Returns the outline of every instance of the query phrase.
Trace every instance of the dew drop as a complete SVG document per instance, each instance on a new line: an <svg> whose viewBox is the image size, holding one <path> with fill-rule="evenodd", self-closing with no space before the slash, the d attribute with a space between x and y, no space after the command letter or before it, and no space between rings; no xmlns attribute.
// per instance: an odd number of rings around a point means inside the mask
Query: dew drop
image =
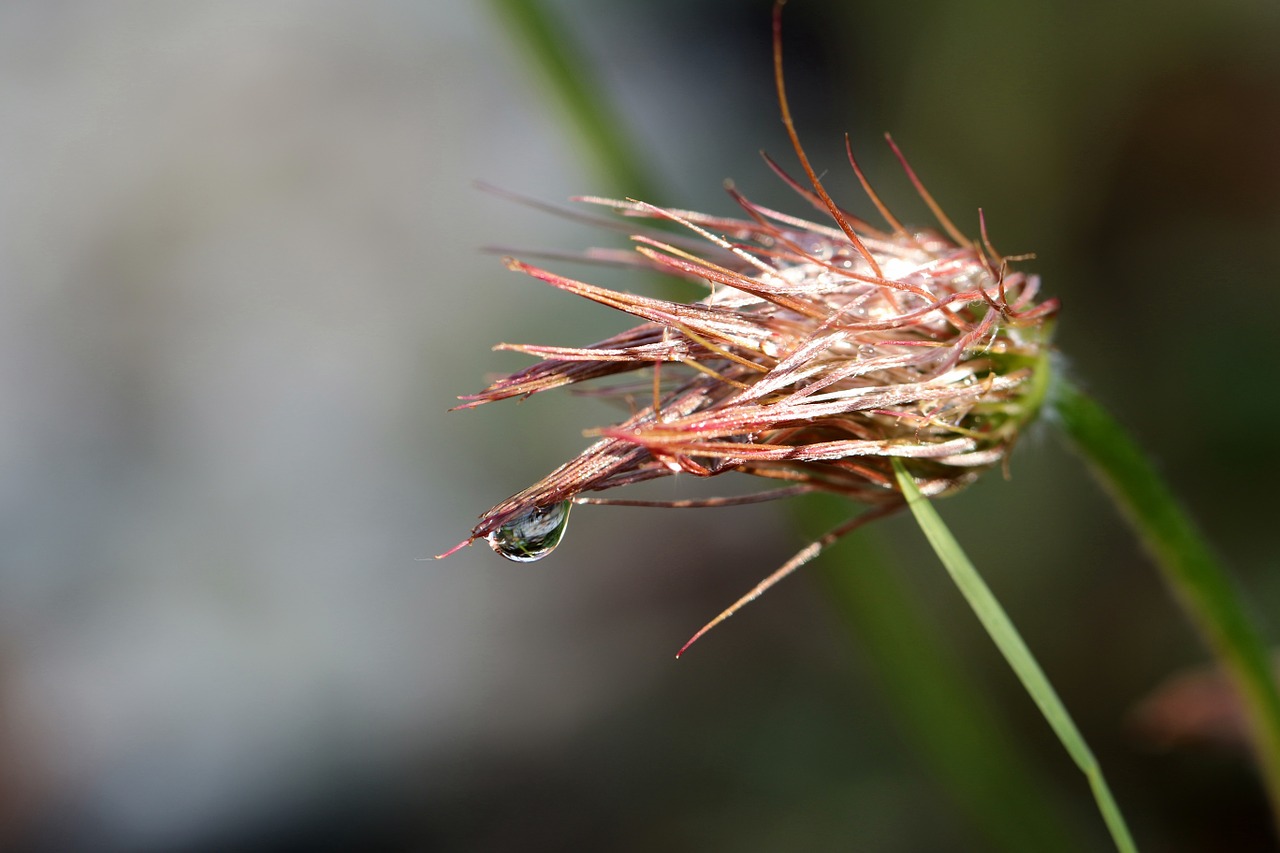
<svg viewBox="0 0 1280 853"><path fill-rule="evenodd" d="M536 507L514 518L489 534L487 540L491 548L506 559L519 562L534 562L546 556L557 547L566 530L571 504L570 500L551 505Z"/></svg>
<svg viewBox="0 0 1280 853"><path fill-rule="evenodd" d="M809 255L821 261L831 260L834 252L834 248L831 242L825 239L817 239L809 243L808 250Z"/></svg>

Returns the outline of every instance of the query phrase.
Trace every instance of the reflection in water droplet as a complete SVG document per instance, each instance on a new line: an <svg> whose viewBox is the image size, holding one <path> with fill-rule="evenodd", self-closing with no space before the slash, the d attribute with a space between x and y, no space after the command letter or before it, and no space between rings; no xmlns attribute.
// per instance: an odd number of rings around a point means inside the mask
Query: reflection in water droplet
<svg viewBox="0 0 1280 853"><path fill-rule="evenodd" d="M519 562L532 562L547 556L560 542L567 527L571 501L564 501L557 504L534 508L508 522L488 535L487 540L494 551L507 559Z"/></svg>

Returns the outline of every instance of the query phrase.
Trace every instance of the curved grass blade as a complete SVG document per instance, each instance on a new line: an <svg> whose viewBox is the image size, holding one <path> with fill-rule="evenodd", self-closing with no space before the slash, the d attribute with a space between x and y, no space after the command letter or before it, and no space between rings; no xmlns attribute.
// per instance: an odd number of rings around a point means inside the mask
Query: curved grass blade
<svg viewBox="0 0 1280 853"><path fill-rule="evenodd" d="M901 573L889 570L883 539L868 529L841 541L814 563L828 598L874 671L904 738L962 815L993 851L1052 853L1085 850L1096 846L1096 839L1084 833L1058 785L1039 772L1016 741L988 693L968 675L966 663L940 633L936 619ZM848 514L847 502L825 495L810 495L798 503L795 520L826 530Z"/></svg>
<svg viewBox="0 0 1280 853"><path fill-rule="evenodd" d="M1065 379L1058 378L1050 394L1050 410L1056 423L1121 510L1159 566L1167 582L1208 643L1237 688L1253 737L1256 755L1276 820L1280 823L1280 698L1262 638L1247 614L1232 581L1181 506L1177 502L1141 450L1103 408Z"/></svg>
<svg viewBox="0 0 1280 853"><path fill-rule="evenodd" d="M1137 851L1133 840L1096 760L1057 694L1005 612L934 508L922 495L900 460L894 459L894 468L898 483L918 524L955 583L1072 758L1087 778L1105 822L1118 849L1122 851Z"/></svg>

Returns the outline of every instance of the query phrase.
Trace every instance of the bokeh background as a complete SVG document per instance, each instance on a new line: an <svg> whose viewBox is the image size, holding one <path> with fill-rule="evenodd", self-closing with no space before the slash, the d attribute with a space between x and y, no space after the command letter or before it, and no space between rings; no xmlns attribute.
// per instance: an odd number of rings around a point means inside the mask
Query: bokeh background
<svg viewBox="0 0 1280 853"><path fill-rule="evenodd" d="M573 250L618 239L476 191L477 179L554 202L578 192L635 193L597 167L558 98L494 4L424 1L26 2L0 4L0 849L32 851L381 850L981 850L995 844L928 760L866 646L809 573L786 582L674 664L671 653L699 625L805 543L805 521L777 505L683 512L581 507L558 554L532 567L505 563L479 545L442 562L422 561L463 537L478 514L581 448L581 429L613 419L602 403L562 396L446 414L455 396L526 360L487 349L494 341L585 343L628 323L508 271L483 246ZM855 3L794 0L786 12L787 66L797 124L838 199L869 215L842 158L847 130L880 191L908 221L927 218L879 137L890 130L951 216L972 232L979 205L1005 254L1027 253L1063 306L1059 339L1069 369L1137 433L1233 568L1254 610L1280 627L1280 559L1275 542L1277 249L1280 235L1280 7L1266 2ZM1008 482L994 475L941 508L1020 626L1099 756L1141 845L1171 851L1275 849L1260 791L1239 746L1198 728L1155 733L1134 712L1168 677L1205 662L1207 655L1109 503L1047 428L1021 445ZM761 202L804 212L757 158L761 147L791 165L770 82L769 0L548 1L567 49L581 54L653 178L658 203L731 213L725 177ZM1108 845L1084 784L906 519L867 534L895 578L949 645L1082 849ZM654 283L604 270L594 280L638 289Z"/></svg>

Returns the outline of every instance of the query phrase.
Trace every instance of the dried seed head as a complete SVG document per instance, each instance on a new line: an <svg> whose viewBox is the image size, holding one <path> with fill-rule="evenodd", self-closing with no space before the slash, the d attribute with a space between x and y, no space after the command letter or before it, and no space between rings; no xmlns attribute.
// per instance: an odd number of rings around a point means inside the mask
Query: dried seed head
<svg viewBox="0 0 1280 853"><path fill-rule="evenodd" d="M1043 390L1049 321L1057 303L1035 301L1038 280L1013 271L970 243L960 245L928 232L879 232L857 222L855 235L869 257L842 231L760 208L735 193L751 220L724 220L631 202L599 201L631 216L677 219L710 240L701 257L645 234L635 238L647 264L712 284L712 294L695 304L683 304L599 288L508 258L508 267L646 320L638 327L584 348L502 345L540 357L541 363L495 382L482 392L464 398L463 408L646 368L655 370L654 402L622 423L600 430L601 439L543 480L485 513L468 541L491 535L537 508L550 508L583 495L683 471L705 477L734 470L876 504L898 499L889 458L907 458L926 495L952 492L1006 457L1024 423L1035 413Z"/></svg>
<svg viewBox="0 0 1280 853"><path fill-rule="evenodd" d="M547 477L489 510L456 550L482 537L509 559L532 560L547 554L560 539L570 503L629 503L587 495L680 472L709 477L734 470L786 484L763 497L825 490L877 507L802 552L721 618L858 524L901 506L890 460L902 458L926 495L952 493L1007 457L1023 426L1037 411L1047 379L1048 336L1057 301L1037 302L1039 279L1012 270L984 236L980 245L964 237L938 208L894 146L910 178L949 236L906 228L882 205L849 152L855 175L888 224L878 229L837 207L811 167L793 129L781 76L781 54L775 17L775 59L782 116L810 185L806 188L769 163L799 194L833 220L825 225L765 208L728 189L746 216L733 219L659 208L641 202L583 198L636 221L674 220L692 233L685 238L642 227L631 262L711 286L710 295L691 305L599 288L508 257L507 267L640 318L642 325L586 347L500 345L542 360L464 399L463 408L645 369L652 370L651 403L623 422L597 431L599 440Z"/></svg>

